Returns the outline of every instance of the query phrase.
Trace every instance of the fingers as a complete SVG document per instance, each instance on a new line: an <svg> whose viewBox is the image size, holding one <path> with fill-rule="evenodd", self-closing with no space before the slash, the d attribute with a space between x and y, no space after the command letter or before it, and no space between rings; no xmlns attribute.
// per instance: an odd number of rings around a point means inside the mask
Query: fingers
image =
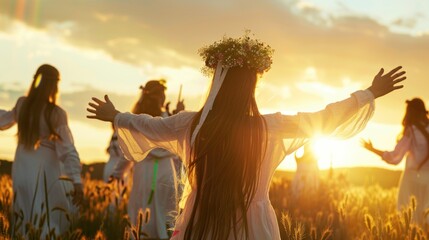
<svg viewBox="0 0 429 240"><path fill-rule="evenodd" d="M100 119L95 115L87 115L86 117L90 119Z"/></svg>
<svg viewBox="0 0 429 240"><path fill-rule="evenodd" d="M384 72L384 70L382 67L377 74L376 76L382 76Z"/></svg>
<svg viewBox="0 0 429 240"><path fill-rule="evenodd" d="M400 86L394 86L393 89L394 90L400 89L404 87L403 85L398 85Z"/></svg>
<svg viewBox="0 0 429 240"><path fill-rule="evenodd" d="M104 96L104 98L106 102L107 103L111 103L111 102L107 94Z"/></svg>
<svg viewBox="0 0 429 240"><path fill-rule="evenodd" d="M404 77L394 80L393 83L394 84L404 81L406 79L405 75Z"/></svg>
<svg viewBox="0 0 429 240"><path fill-rule="evenodd" d="M104 104L106 103L102 101L95 97L92 97L92 100L100 105L103 104Z"/></svg>
<svg viewBox="0 0 429 240"><path fill-rule="evenodd" d="M391 76L394 80L395 79L399 77L400 77L406 73L405 71L401 71L401 72L394 74Z"/></svg>
<svg viewBox="0 0 429 240"><path fill-rule="evenodd" d="M401 66L399 66L393 69L385 75L390 76L395 73L403 67Z"/></svg>
<svg viewBox="0 0 429 240"><path fill-rule="evenodd" d="M95 109L99 107L100 106L93 103L92 104L91 102L87 104Z"/></svg>
<svg viewBox="0 0 429 240"><path fill-rule="evenodd" d="M92 113L96 114L96 110L95 109L87 108L86 110L91 113Z"/></svg>

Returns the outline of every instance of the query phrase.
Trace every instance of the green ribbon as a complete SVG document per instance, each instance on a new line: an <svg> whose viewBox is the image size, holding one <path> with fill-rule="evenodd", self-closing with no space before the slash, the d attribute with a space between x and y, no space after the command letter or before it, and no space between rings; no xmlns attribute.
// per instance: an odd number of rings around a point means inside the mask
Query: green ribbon
<svg viewBox="0 0 429 240"><path fill-rule="evenodd" d="M147 205L151 204L155 192L157 179L158 165L158 159L155 159L155 161L153 169L153 174L151 190L150 195L148 200Z"/></svg>

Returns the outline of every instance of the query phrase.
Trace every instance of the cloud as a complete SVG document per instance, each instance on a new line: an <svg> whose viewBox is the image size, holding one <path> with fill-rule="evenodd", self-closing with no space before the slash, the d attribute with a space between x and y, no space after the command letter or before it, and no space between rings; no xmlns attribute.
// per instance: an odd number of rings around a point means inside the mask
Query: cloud
<svg viewBox="0 0 429 240"><path fill-rule="evenodd" d="M136 89L135 95L130 95L118 94L114 92L105 92L89 87L81 87L80 90L73 92L60 93L60 100L59 104L67 113L70 120L84 123L96 128L105 127L104 125L100 125L98 121L91 120L86 118L87 113L86 109L91 98L92 97L97 97L102 99L105 94L108 94L117 109L123 112L129 112L134 104L139 99L140 90ZM1 99L0 109L10 110L15 106L17 98L26 94L22 89L11 89L4 84L0 84L0 101ZM167 100L172 102L170 111L175 109L176 98L172 98L171 95L167 95ZM185 106L188 101L200 102L200 97L195 96L193 97L185 97Z"/></svg>
<svg viewBox="0 0 429 240"><path fill-rule="evenodd" d="M417 23L417 19L415 18L399 18L392 22L393 25L400 27L410 28L414 28L415 27Z"/></svg>
<svg viewBox="0 0 429 240"><path fill-rule="evenodd" d="M402 115L402 109L398 110L397 106L403 104L403 100L414 96L429 97L426 90L429 86L426 80L429 73L426 66L429 53L429 35L412 36L404 34L392 33L389 28L375 20L364 16L330 16L314 6L301 4L301 11L296 12L297 1L260 1L256 0L244 1L188 1L103 1L63 0L43 2L40 8L41 15L37 18L29 3L25 9L24 15L16 16L16 6L14 1L0 0L0 13L10 19L23 21L30 26L63 38L69 43L82 48L97 49L105 52L118 60L138 66L165 66L171 69L176 68L199 69L202 63L195 52L199 47L213 42L225 34L235 36L242 34L244 29L252 29L256 36L267 42L276 49L272 70L264 76L269 86L279 86L287 91L276 91L268 87L269 93L261 93L261 96L281 95L277 99L273 99L270 104L283 108L286 99L290 100L285 109L307 106L308 101L318 105L319 97L305 93L297 85L302 79L303 71L311 66L320 70L318 81L325 86L332 86L341 91L345 76L365 87L369 85L380 67L391 68L400 65L405 67L409 78L403 91L378 102L378 109L385 109L389 114ZM390 116L376 116L377 121L393 123L396 119ZM320 16L329 17L328 24L321 24L313 21ZM397 24L412 26L412 21L400 20ZM1 23L0 28L7 32L8 24Z"/></svg>

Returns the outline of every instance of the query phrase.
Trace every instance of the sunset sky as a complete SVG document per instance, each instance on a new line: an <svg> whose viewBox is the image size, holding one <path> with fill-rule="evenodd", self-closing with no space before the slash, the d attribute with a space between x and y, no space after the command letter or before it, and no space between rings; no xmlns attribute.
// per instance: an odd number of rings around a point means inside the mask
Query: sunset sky
<svg viewBox="0 0 429 240"><path fill-rule="evenodd" d="M374 166L400 169L403 165L392 167L381 161L377 156L365 151L359 144L359 138L371 138L375 146L384 149L393 149L400 130L405 108L405 100L415 97L429 98L429 1L425 0L304 0L219 0L215 1L201 0L161 0L153 1L130 0L0 0L0 109L11 109L19 96L26 94L37 67L44 63L50 63L61 71L60 93L60 104L68 113L70 125L82 162L106 161L108 157L105 152L111 133L110 124L86 119L86 106L91 96L101 97L107 92L120 111L129 111L139 93L139 86L149 80L163 78L167 79L167 97L173 104L177 101L179 85L183 84L183 94L187 110L200 110L210 79L201 74L202 61L196 53L199 48L220 39L225 35L235 37L242 35L247 28L257 37L275 48L273 68L260 80L257 92L258 105L263 113L280 112L291 114L301 111L315 111L324 108L326 104L346 97L356 90L367 88L380 68L388 69L401 65L407 72L408 79L404 89L376 101L376 112L365 131L348 141L320 140L325 150L320 164L321 168L327 168L332 157L333 167L354 166ZM0 158L12 160L16 145L15 128L0 132ZM281 169L295 169L295 161L290 157L281 164Z"/></svg>

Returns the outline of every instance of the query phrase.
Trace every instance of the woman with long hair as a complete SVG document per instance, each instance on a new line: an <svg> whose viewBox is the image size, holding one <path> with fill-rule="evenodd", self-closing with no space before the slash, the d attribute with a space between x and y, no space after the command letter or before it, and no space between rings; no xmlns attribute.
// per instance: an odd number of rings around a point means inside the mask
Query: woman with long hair
<svg viewBox="0 0 429 240"><path fill-rule="evenodd" d="M132 187L128 204L128 214L132 224L136 225L138 217L139 211L149 209L150 213L150 218L147 224L142 224L142 232L146 233L150 239L170 239L174 221L178 211L178 182L175 167L175 155L161 148L157 148L150 151L143 161L133 163L122 158L119 159L112 173L114 179L123 179L128 169L132 168L133 176ZM155 117L167 117L168 115L164 108L166 84L164 80L151 80L141 87L142 92L140 97L134 106L132 112L134 114L146 114ZM178 112L184 109L183 101L179 101L174 112Z"/></svg>
<svg viewBox="0 0 429 240"><path fill-rule="evenodd" d="M277 167L287 154L291 153L316 134L331 134L348 138L363 129L373 112L373 100L401 87L395 84L405 79L402 72L397 68L384 75L382 70L378 73L369 89L353 93L351 97L339 102L328 105L324 110L313 113L302 113L292 116L277 114L261 115L255 100L255 91L258 75L270 69L272 50L268 45L246 36L237 39L226 38L203 49L199 52L206 64L206 72L213 73L212 85L205 104L199 112L183 112L167 118L153 118L147 115L135 115L127 113L119 113L106 95L104 101L94 98L87 110L93 114L87 117L113 122L118 134L120 145L127 159L136 160L147 154L149 150L155 147L161 147L179 155L184 162L189 183L185 189L183 210L177 219L172 239L281 239L275 213L269 201L268 193L271 179Z"/></svg>
<svg viewBox="0 0 429 240"><path fill-rule="evenodd" d="M35 74L27 96L19 98L14 108L10 111L0 111L0 129L5 130L17 123L18 127L18 143L12 169L12 175L14 196L13 209L15 217L14 222L15 226L21 226L15 236L19 235L26 236L28 229L27 224L36 224L36 230L39 224L43 224L42 236L49 235L54 232L57 236L68 229L69 223L64 212L53 209L62 209L71 213L73 204L79 204L83 196L81 180L81 168L79 156L74 146L72 135L69 129L66 112L57 105L58 85L60 74L56 68L47 64L39 66ZM70 185L69 181L73 181L73 189ZM45 215L45 222L41 219ZM67 196L72 194L72 199ZM63 177L65 174L69 179Z"/></svg>
<svg viewBox="0 0 429 240"><path fill-rule="evenodd" d="M429 220L425 216L425 211L429 206L429 127L428 112L422 99L418 98L414 98L406 101L406 111L402 123L403 129L400 137L393 151L383 151L375 148L370 140L366 141L362 141L364 148L380 156L386 163L395 165L399 164L406 154L405 169L401 177L399 188L397 203L398 211L410 204L410 197L414 196L416 200L416 210L413 216L414 220L421 224L425 223Z"/></svg>

